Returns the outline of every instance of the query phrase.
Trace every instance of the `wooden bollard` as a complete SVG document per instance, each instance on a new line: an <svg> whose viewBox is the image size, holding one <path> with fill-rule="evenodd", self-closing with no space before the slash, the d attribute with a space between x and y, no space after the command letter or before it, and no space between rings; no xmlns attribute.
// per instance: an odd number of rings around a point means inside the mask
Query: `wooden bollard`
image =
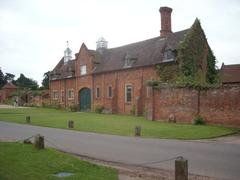
<svg viewBox="0 0 240 180"><path fill-rule="evenodd" d="M30 124L31 122L31 117L30 116L26 116L26 123Z"/></svg>
<svg viewBox="0 0 240 180"><path fill-rule="evenodd" d="M68 128L74 128L74 121L70 120L68 122Z"/></svg>
<svg viewBox="0 0 240 180"><path fill-rule="evenodd" d="M34 139L34 144L37 149L44 149L44 136L38 135L36 135Z"/></svg>
<svg viewBox="0 0 240 180"><path fill-rule="evenodd" d="M135 136L141 136L141 126L136 126L135 129Z"/></svg>
<svg viewBox="0 0 240 180"><path fill-rule="evenodd" d="M175 180L188 180L188 160L187 160L182 157L178 157L175 161Z"/></svg>

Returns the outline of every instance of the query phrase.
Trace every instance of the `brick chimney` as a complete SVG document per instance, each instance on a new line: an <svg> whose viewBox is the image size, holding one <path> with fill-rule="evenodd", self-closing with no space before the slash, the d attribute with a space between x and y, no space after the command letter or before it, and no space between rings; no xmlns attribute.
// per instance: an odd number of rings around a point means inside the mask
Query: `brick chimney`
<svg viewBox="0 0 240 180"><path fill-rule="evenodd" d="M169 34L172 33L171 26L171 18L172 8L166 7L160 7L159 11L161 15L161 24L160 37L165 37Z"/></svg>

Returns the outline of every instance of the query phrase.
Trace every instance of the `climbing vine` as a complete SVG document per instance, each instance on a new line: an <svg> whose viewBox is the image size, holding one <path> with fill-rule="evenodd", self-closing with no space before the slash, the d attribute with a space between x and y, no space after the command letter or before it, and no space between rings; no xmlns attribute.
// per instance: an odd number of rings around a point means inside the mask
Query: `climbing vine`
<svg viewBox="0 0 240 180"><path fill-rule="evenodd" d="M159 64L156 66L157 72L160 78L160 81L163 82L170 83L174 83L177 75L178 73L178 64L177 66L176 62L167 62L169 63L165 63Z"/></svg>
<svg viewBox="0 0 240 180"><path fill-rule="evenodd" d="M178 45L177 51L176 62L168 63L163 63L156 66L157 71L161 80L161 82L179 84L187 86L205 86L206 84L210 84L217 83L218 72L216 68L216 59L214 55L207 42L205 34L198 19L196 19L194 23L187 33L183 41Z"/></svg>
<svg viewBox="0 0 240 180"><path fill-rule="evenodd" d="M209 46L208 51L207 62L207 66L208 70L206 76L207 83L211 84L215 84L219 83L220 79L216 65L216 59L211 49L210 48Z"/></svg>
<svg viewBox="0 0 240 180"><path fill-rule="evenodd" d="M204 31L202 29L200 23L198 19L197 18L189 31L186 36L183 42L179 45L178 50L178 55L177 60L180 62L181 66L181 75L182 77L191 79L192 81L196 81L202 83L206 82L205 81L205 77L204 79L201 74L204 74L206 70L203 60L207 50L207 43Z"/></svg>

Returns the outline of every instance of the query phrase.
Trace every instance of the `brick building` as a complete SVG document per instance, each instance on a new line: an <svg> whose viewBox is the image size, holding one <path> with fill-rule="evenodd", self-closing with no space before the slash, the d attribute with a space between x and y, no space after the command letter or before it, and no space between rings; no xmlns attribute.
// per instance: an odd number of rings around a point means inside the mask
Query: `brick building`
<svg viewBox="0 0 240 180"><path fill-rule="evenodd" d="M2 90L0 90L0 102L1 102L11 97L12 97L12 93L15 92L16 92L17 88L15 85L10 82L6 83L2 88Z"/></svg>
<svg viewBox="0 0 240 180"><path fill-rule="evenodd" d="M225 65L223 62L221 69L220 68L221 80L224 85L234 85L239 84L240 86L240 64Z"/></svg>
<svg viewBox="0 0 240 180"><path fill-rule="evenodd" d="M78 53L75 54L75 59L72 59L71 51L68 47L64 52L64 56L59 62L50 74L50 80L49 87L50 89L51 103L56 104L61 104L62 107L67 107L71 105L77 105L80 110L87 110L94 109L95 106L100 105L104 107L106 111L114 113L129 114L133 110L138 115L144 112L146 98L148 95L148 89L145 81L159 78L155 68L156 64L177 63L178 45L183 42L185 37L192 28L177 32L172 32L171 27L171 15L172 9L167 7L161 7L159 11L161 16L161 27L160 36L142 41L115 48L107 48L107 42L104 38L100 38L97 42L97 46L96 50L91 50L83 43ZM201 60L201 67L206 66L206 56L205 54Z"/></svg>

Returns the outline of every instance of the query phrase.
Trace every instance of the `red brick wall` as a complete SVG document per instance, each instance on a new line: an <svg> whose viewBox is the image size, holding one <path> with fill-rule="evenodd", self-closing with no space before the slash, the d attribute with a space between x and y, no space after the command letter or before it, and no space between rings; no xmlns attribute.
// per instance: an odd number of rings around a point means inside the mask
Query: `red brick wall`
<svg viewBox="0 0 240 180"><path fill-rule="evenodd" d="M76 96L76 88L75 83L76 85L76 80L75 78L71 78L69 79L55 80L50 82L49 86L50 92L49 90L50 96L50 102L53 104L59 104L63 107L67 107L72 104L74 104L74 100ZM70 90L73 89L74 91L74 99L69 99L68 96L68 90ZM58 92L58 97L57 99L53 99L53 92L56 91ZM62 96L62 91L64 91L64 101L61 100Z"/></svg>
<svg viewBox="0 0 240 180"><path fill-rule="evenodd" d="M214 89L206 91L202 91L200 97L200 114L205 120L206 118L206 122L216 124L221 124L231 126L236 126L240 127L240 85L236 86L231 86L233 87L226 86L222 88L218 89Z"/></svg>
<svg viewBox="0 0 240 180"><path fill-rule="evenodd" d="M79 92L82 88L86 87L92 89L92 68L93 70L92 56L90 55L89 54L87 49L85 45L83 44L80 49L79 53L75 62L75 77L73 78L56 80L50 81L49 85L50 93L51 103L57 103L61 104L62 107L67 107L70 105L74 104L79 105ZM80 66L82 65L86 65L87 67L87 74L85 75L80 75ZM69 99L68 96L68 90L74 90L74 99ZM53 91L57 91L59 95L58 99L53 99ZM64 101L61 101L61 92L64 91Z"/></svg>
<svg viewBox="0 0 240 180"><path fill-rule="evenodd" d="M158 77L154 67L146 67L144 68L138 68L136 69L116 71L107 73L97 74L93 76L94 103L94 105L102 105L106 108L111 110L116 113L125 114L129 114L134 104L141 115L143 111L143 106L145 98L143 98L145 94L145 81L153 78L155 79ZM125 103L125 84L131 84L133 88L132 99L132 103ZM112 86L113 94L112 98L107 98L107 89L110 84ZM96 98L96 89L98 86L100 89L100 98ZM140 98L137 103L138 96Z"/></svg>
<svg viewBox="0 0 240 180"><path fill-rule="evenodd" d="M166 88L158 90L154 90L151 96L148 100L146 105L149 111L153 110L152 116L148 117L149 119L162 120L168 120L170 114L174 114L177 122L191 123L196 115L198 114L203 117L206 123L213 124L218 124L230 126L236 126L240 127L240 86L225 86L217 89L201 90L201 91L185 88Z"/></svg>
<svg viewBox="0 0 240 180"><path fill-rule="evenodd" d="M102 105L110 112L116 113L129 114L134 104L136 106L137 114L142 114L143 110L145 90L145 84L146 80L158 78L154 66L150 67L144 67L132 69L124 69L117 71L96 74L92 74L94 67L93 56L89 52L84 43L80 49L77 57L75 63L75 78L63 80L58 80L50 81L50 88L51 102L54 103L61 103L64 108L73 102L68 100L62 104L61 101L61 91L70 88L74 89L74 103L79 106L79 99L80 101L79 92L81 89L86 87L91 89L92 98L91 99L92 111L96 105ZM133 88L132 99L132 103L125 103L125 84L131 84ZM87 65L87 75L81 75L80 70L81 65ZM53 90L57 90L59 94L59 98L56 100L53 99ZM108 91L108 86L112 86L112 98L109 98L107 93ZM96 89L98 86L100 89L100 98L96 98Z"/></svg>
<svg viewBox="0 0 240 180"><path fill-rule="evenodd" d="M79 92L82 88L88 88L92 90L92 71L94 67L93 66L93 58L89 53L87 47L83 43L81 47L79 53L79 54L76 60L75 67L75 74L76 78L75 85L75 104L79 105L79 99L80 101ZM87 69L87 74L83 75L80 74L80 66L83 66L81 65L86 65ZM91 99L92 101L92 98Z"/></svg>
<svg viewBox="0 0 240 180"><path fill-rule="evenodd" d="M86 44L83 44L80 49L79 53L76 60L75 67L75 76L78 77L80 76L80 66L85 65L87 66L87 74L91 74L91 73L93 69L93 57L90 55L88 50L86 46L84 45Z"/></svg>
<svg viewBox="0 0 240 180"><path fill-rule="evenodd" d="M16 88L17 89L13 88L4 88L6 89L2 89L0 92L0 98L1 96L0 101L0 102L10 97L11 97L12 93L16 91L18 89Z"/></svg>
<svg viewBox="0 0 240 180"><path fill-rule="evenodd" d="M198 103L197 100L198 92L199 91L182 88L177 89L173 88L170 88L166 89L162 89L158 91L156 89L154 92L154 100L153 98L155 111L154 118L157 119L163 119L167 120L169 118L170 114L174 114L177 121L181 119L181 122L191 123L193 118L197 113L197 107Z"/></svg>

